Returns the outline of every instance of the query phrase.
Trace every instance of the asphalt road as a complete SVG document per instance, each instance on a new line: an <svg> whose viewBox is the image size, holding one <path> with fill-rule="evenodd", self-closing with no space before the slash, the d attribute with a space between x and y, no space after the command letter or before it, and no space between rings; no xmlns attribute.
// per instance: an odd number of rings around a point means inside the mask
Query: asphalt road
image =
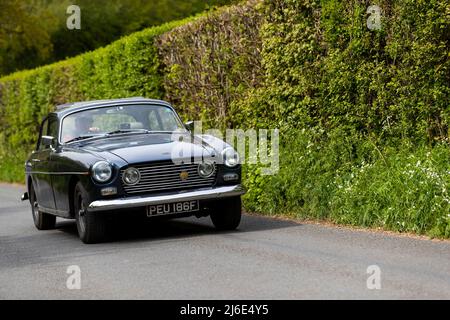
<svg viewBox="0 0 450 320"><path fill-rule="evenodd" d="M124 225L125 233L107 244L83 245L77 237L74 221L58 220L57 230L39 232L33 225L29 204L18 201L23 187L0 185L0 299L234 299L450 299L450 242L439 242L370 232L349 230L324 226L297 223L253 216L245 216L238 232L216 233L208 218L190 218L153 224L131 223ZM69 276L67 268L73 265L79 266L81 273L81 289L68 289L66 283ZM367 289L367 268L373 264L379 267L381 289Z"/></svg>

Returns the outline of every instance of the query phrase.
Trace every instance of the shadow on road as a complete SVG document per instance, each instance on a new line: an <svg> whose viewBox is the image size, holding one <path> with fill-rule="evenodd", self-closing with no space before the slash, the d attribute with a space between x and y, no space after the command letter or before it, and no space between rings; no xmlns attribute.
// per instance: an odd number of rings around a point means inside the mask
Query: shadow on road
<svg viewBox="0 0 450 320"><path fill-rule="evenodd" d="M130 219L110 222L110 233L109 242L124 241L144 241L153 240L174 239L194 237L211 234L230 234L262 231L267 230L279 229L297 226L301 226L301 224L290 221L272 219L270 218L244 215L240 226L238 230L225 232L220 232L215 229L208 218L186 218L170 220L154 220ZM73 220L63 220L58 222L57 229L62 232L78 237L76 225Z"/></svg>

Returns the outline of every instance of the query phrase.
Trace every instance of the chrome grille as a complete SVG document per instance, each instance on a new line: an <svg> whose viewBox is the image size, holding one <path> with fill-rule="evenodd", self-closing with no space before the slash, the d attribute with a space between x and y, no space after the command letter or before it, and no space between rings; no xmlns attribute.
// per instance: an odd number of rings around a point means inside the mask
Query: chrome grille
<svg viewBox="0 0 450 320"><path fill-rule="evenodd" d="M158 163L142 165L132 165L129 167L133 167L139 170L141 177L140 181L135 185L129 186L122 182L125 191L129 194L146 193L162 191L179 190L206 187L211 187L215 183L217 169L210 178L202 178L198 173L198 164L193 163L187 164L174 164L172 161L164 163ZM187 172L189 175L186 180L182 180L180 176L181 172ZM122 170L120 174L121 181L124 170Z"/></svg>

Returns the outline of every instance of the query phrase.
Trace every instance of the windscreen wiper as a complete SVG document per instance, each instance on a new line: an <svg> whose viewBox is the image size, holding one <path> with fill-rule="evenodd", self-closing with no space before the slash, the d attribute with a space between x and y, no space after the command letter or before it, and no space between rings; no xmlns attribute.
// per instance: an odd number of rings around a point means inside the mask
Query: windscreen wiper
<svg viewBox="0 0 450 320"><path fill-rule="evenodd" d="M81 135L83 136L79 136L75 138L71 139L70 140L65 142L66 143L75 142L73 141L78 141L91 138L101 136L99 135Z"/></svg>
<svg viewBox="0 0 450 320"><path fill-rule="evenodd" d="M118 130L117 130L106 133L106 135L111 135L125 133L141 132L144 133L150 133L152 132L146 129L120 129Z"/></svg>

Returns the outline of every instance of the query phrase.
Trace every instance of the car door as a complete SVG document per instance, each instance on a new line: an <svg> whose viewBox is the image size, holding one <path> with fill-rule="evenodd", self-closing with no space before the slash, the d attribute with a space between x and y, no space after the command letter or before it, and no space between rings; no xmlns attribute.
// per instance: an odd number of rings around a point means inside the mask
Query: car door
<svg viewBox="0 0 450 320"><path fill-rule="evenodd" d="M72 173L78 171L71 168L71 162L67 162L66 154L63 147L55 145L55 150L51 153L50 166L54 173L52 176L52 186L55 203L58 216L69 218L70 216L69 209L70 211L69 196L69 186L72 175ZM49 132L52 137L56 137L55 142L59 136L59 121L57 126L50 125Z"/></svg>
<svg viewBox="0 0 450 320"><path fill-rule="evenodd" d="M50 146L44 146L42 143L42 136L51 134L57 124L57 119L54 117L48 117L42 122L39 138L37 149L32 155L30 160L32 168L32 176L37 199L39 205L43 210L48 209L52 210L56 209L52 184L52 175L54 172L54 165L51 160L54 148Z"/></svg>

